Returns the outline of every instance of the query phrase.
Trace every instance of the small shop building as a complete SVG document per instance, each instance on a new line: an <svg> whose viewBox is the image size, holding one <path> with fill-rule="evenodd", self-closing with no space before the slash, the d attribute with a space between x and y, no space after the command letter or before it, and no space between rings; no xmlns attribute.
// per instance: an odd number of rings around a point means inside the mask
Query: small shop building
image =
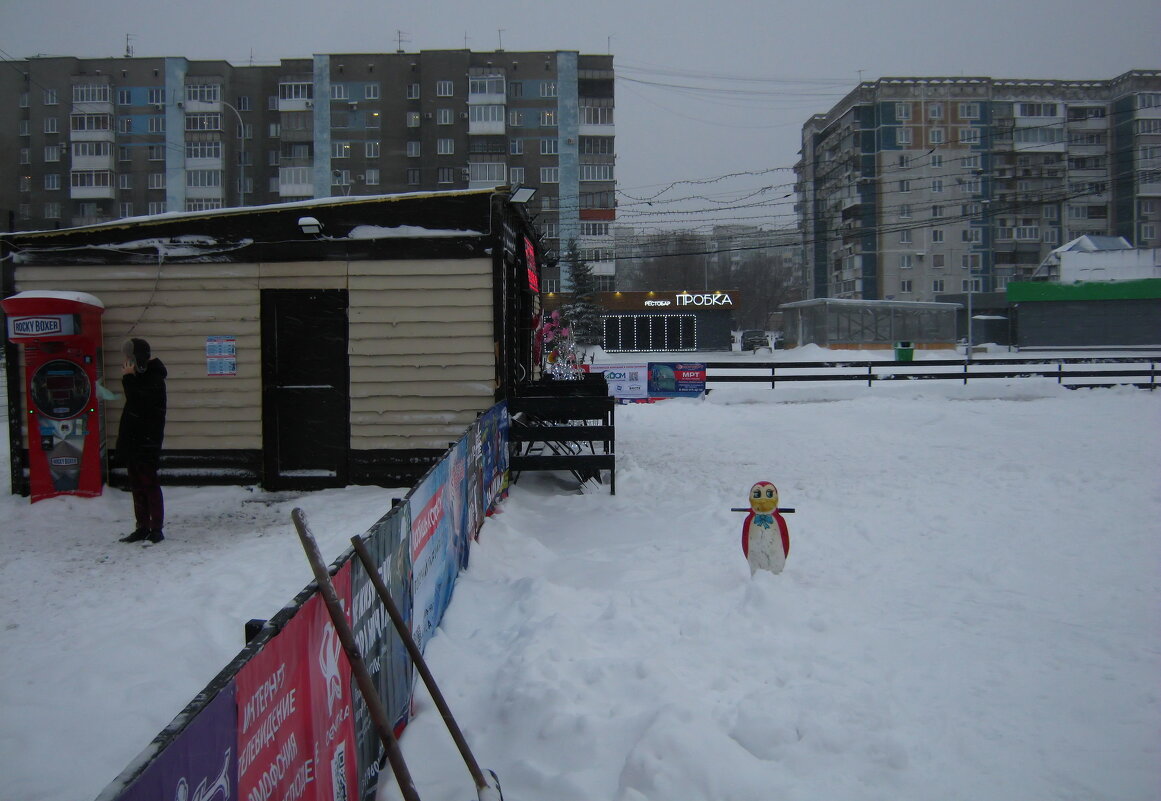
<svg viewBox="0 0 1161 801"><path fill-rule="evenodd" d="M526 212L505 187L493 189L325 200L129 219L78 228L2 235L2 296L91 297L102 312L96 374L107 389L120 395L121 342L130 337L146 339L168 368L168 414L162 463L165 483L256 483L270 489L309 489L350 484L406 485L412 483L484 410L514 394L517 382L537 375L532 352L541 252ZM14 492L27 492L29 453L41 440L27 418L25 342L8 336L5 345ZM97 404L93 404L113 466L120 398Z"/></svg>
<svg viewBox="0 0 1161 801"><path fill-rule="evenodd" d="M909 342L918 348L954 348L957 340L956 315L961 305L954 303L891 301L827 298L817 298L780 305L783 315L783 331L787 348L813 344L834 349L862 349L893 348L896 343Z"/></svg>

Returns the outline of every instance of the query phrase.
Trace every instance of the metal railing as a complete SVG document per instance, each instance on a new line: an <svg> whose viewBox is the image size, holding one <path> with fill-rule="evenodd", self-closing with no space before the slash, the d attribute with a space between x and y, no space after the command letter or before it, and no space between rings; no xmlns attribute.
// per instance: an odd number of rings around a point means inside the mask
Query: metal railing
<svg viewBox="0 0 1161 801"><path fill-rule="evenodd" d="M856 382L871 386L880 381L941 381L967 384L971 380L996 379L1048 378L1067 388L1102 387L1129 385L1152 390L1158 386L1158 367L1161 363L1161 353L1126 357L1035 357L1031 358L975 357L969 359L927 359L915 361L851 360L789 362L706 362L706 386L736 383L767 384L773 390L779 383L796 384L804 382Z"/></svg>

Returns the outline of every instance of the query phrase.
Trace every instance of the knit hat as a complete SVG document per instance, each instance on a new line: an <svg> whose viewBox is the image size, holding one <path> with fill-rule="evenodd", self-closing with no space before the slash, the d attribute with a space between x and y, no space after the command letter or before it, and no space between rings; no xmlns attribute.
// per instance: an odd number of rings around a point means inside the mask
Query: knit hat
<svg viewBox="0 0 1161 801"><path fill-rule="evenodd" d="M147 341L143 339L135 338L124 341L122 348L122 352L125 359L133 362L135 372L142 373L146 371L148 363L151 357L151 350Z"/></svg>

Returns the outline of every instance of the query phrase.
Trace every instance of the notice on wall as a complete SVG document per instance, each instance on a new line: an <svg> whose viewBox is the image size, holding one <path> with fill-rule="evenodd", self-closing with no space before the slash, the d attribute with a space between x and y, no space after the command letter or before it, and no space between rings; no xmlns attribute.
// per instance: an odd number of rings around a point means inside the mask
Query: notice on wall
<svg viewBox="0 0 1161 801"><path fill-rule="evenodd" d="M661 363L649 362L648 391L650 397L660 398L683 397L699 397L705 393L706 367L704 363Z"/></svg>
<svg viewBox="0 0 1161 801"><path fill-rule="evenodd" d="M236 337L229 335L207 336L205 348L207 371L207 376L237 376Z"/></svg>

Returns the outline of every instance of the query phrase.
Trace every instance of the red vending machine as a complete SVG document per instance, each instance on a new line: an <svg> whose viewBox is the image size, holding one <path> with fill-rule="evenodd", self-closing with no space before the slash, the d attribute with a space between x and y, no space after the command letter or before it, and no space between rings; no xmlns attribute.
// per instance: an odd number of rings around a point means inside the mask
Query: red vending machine
<svg viewBox="0 0 1161 801"><path fill-rule="evenodd" d="M101 355L102 343L101 316L105 308L98 298L83 292L28 291L0 300L7 319L7 334L11 342L23 345L31 502L63 494L96 496L102 493L104 455L101 407L97 387L102 374Z"/></svg>

